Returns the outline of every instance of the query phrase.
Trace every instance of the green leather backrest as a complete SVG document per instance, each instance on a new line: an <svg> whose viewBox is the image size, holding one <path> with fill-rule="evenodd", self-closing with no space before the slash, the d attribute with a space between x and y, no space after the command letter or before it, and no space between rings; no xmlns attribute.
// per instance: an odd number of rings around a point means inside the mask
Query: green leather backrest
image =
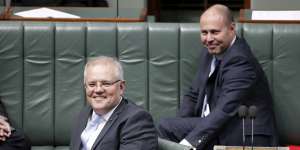
<svg viewBox="0 0 300 150"><path fill-rule="evenodd" d="M298 119L300 100L299 102L300 92L299 93L300 85L300 67L298 66L300 63L300 58L299 60L300 53L299 49L300 45L300 25L274 25L273 30L273 93L275 100L275 105L277 121L282 139L283 143L300 144L300 128L299 130L300 123L300 119Z"/></svg>
<svg viewBox="0 0 300 150"><path fill-rule="evenodd" d="M7 109L13 125L24 130L31 140L34 146L40 146L44 149L53 149L53 146L59 146L54 149L63 149L69 144L70 132L73 118L80 110L85 103L85 97L83 83L83 68L88 57L106 55L118 57L124 67L127 87L125 96L132 100L149 111L156 121L162 117L175 116L180 100L190 84L195 74L197 68L198 56L202 47L199 36L199 24L193 23L87 23L14 22L0 21L0 94ZM296 65L300 63L300 51L296 48L300 47L300 25L252 24L237 24L237 33L248 41L254 53L261 63L268 78L274 99L276 118L282 144L300 144L300 121L295 116L300 113L298 107L300 103L297 99L300 95L300 83L300 68ZM37 150L41 147L33 147Z"/></svg>
<svg viewBox="0 0 300 150"><path fill-rule="evenodd" d="M300 69L298 65L300 64L300 53L299 49L300 43L300 24L243 24L243 36L249 43L256 56L259 60L268 78L274 100L274 106L278 130L281 144L300 144L300 121L296 116L300 113L299 109L300 103L299 99L300 95L299 88L300 90Z"/></svg>

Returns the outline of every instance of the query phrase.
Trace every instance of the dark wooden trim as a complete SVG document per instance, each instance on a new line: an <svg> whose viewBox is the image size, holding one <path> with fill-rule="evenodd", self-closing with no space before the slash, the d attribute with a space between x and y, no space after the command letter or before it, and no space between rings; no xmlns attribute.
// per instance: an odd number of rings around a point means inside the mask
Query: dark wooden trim
<svg viewBox="0 0 300 150"><path fill-rule="evenodd" d="M10 18L11 14L12 16L12 12L13 12L11 7L5 7L3 11L1 12L0 16L0 20L4 20Z"/></svg>
<svg viewBox="0 0 300 150"><path fill-rule="evenodd" d="M251 9L251 0L244 0L244 9Z"/></svg>
<svg viewBox="0 0 300 150"><path fill-rule="evenodd" d="M245 20L245 9L240 9L239 16L239 23L240 21L241 20Z"/></svg>
<svg viewBox="0 0 300 150"><path fill-rule="evenodd" d="M160 5L160 1L162 0L148 0L148 15L152 15L155 16L159 21L160 15L160 8L161 10Z"/></svg>
<svg viewBox="0 0 300 150"><path fill-rule="evenodd" d="M147 20L148 13L148 9L147 8L143 8L141 12L138 20L145 21Z"/></svg>
<svg viewBox="0 0 300 150"><path fill-rule="evenodd" d="M208 0L204 0L203 4L204 6L204 10L205 10L209 7Z"/></svg>

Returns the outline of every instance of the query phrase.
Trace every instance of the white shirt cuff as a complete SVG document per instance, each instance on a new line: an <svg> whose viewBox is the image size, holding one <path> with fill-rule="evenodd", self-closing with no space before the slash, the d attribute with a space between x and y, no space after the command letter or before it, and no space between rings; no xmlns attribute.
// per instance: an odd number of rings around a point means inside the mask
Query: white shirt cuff
<svg viewBox="0 0 300 150"><path fill-rule="evenodd" d="M181 140L179 144L191 147L196 150L196 148L191 145L186 139L182 139L184 140Z"/></svg>

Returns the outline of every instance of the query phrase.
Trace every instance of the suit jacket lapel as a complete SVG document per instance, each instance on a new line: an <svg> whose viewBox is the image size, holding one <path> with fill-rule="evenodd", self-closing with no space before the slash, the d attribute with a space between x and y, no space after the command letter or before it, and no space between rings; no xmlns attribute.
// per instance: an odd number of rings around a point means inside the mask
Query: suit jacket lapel
<svg viewBox="0 0 300 150"><path fill-rule="evenodd" d="M126 99L125 101L124 97L121 102L117 108L115 110L109 119L106 123L102 130L98 136L96 140L93 145L92 150L95 149L95 148L101 141L107 132L116 121L119 116L119 115L122 111L124 108Z"/></svg>
<svg viewBox="0 0 300 150"><path fill-rule="evenodd" d="M202 64L204 65L202 65L203 71L203 75L202 73L200 81L204 81L199 84L202 84L198 86L200 87L199 89L200 91L198 92L202 93L199 95L201 95L201 99L203 100L205 93L205 88L209 77L210 67L212 61L212 57L208 52L204 54L206 54L206 57L205 55L204 60ZM207 49L206 51L208 51Z"/></svg>
<svg viewBox="0 0 300 150"><path fill-rule="evenodd" d="M198 97L198 103L196 111L197 110L198 110L197 115L201 115L202 111L202 106L204 101L205 91L206 86L208 79L210 70L210 66L212 59L212 55L209 54L207 49L203 50L205 51L204 55L206 56L202 57L203 59L203 63L199 63L203 66L201 66L202 70L203 73L200 76L201 80L200 78L199 82L200 80L199 85L199 93L200 93Z"/></svg>
<svg viewBox="0 0 300 150"><path fill-rule="evenodd" d="M212 59L213 59L212 55L210 55L207 53L208 56L206 58L204 64L204 74L203 79L204 77L203 82L204 80L204 86L206 86L209 76L211 65Z"/></svg>
<svg viewBox="0 0 300 150"><path fill-rule="evenodd" d="M211 105L212 109L215 107L219 97L220 93L220 92L222 77L223 64L226 60L226 57L229 57L226 55L231 54L228 52L234 49L238 46L240 45L241 39L237 36L235 41L232 46L225 51L222 57L220 66L219 71L217 75L215 84L214 86L215 92L212 99Z"/></svg>
<svg viewBox="0 0 300 150"><path fill-rule="evenodd" d="M78 128L79 130L77 132L76 139L77 137L76 141L76 145L75 146L76 150L80 150L81 142L81 134L85 128L88 120L92 112L92 108L90 106L86 106L88 107L84 108L84 110L82 114L81 114L79 118L83 118L84 119L80 119L78 124Z"/></svg>

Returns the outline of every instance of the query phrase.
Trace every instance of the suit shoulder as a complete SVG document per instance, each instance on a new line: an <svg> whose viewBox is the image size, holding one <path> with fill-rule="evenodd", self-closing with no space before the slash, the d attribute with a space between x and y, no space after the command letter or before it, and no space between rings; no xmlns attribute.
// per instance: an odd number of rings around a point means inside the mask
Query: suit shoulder
<svg viewBox="0 0 300 150"><path fill-rule="evenodd" d="M246 41L247 40L245 40L241 38L237 38L233 45L226 51L223 58L224 58L224 61L236 61L240 60L247 61L252 61L256 59L252 52L251 48L250 47Z"/></svg>
<svg viewBox="0 0 300 150"><path fill-rule="evenodd" d="M147 110L140 106L139 106L133 102L129 100L126 100L126 110L125 110L127 114L131 116L134 115L138 115L136 114L141 115L149 115L150 117L150 114Z"/></svg>
<svg viewBox="0 0 300 150"><path fill-rule="evenodd" d="M134 103L133 101L127 100L128 102L127 106L129 106L127 107L132 109L132 111L138 111L136 112L142 111L146 111L144 108Z"/></svg>

